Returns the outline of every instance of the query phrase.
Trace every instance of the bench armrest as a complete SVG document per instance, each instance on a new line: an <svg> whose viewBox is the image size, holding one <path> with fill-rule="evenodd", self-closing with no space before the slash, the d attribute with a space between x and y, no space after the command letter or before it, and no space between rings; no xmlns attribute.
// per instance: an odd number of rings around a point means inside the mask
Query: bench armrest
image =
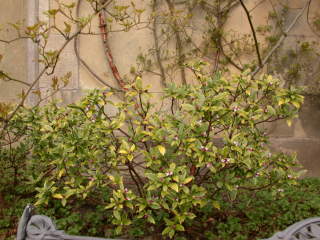
<svg viewBox="0 0 320 240"><path fill-rule="evenodd" d="M89 237L69 235L60 230L57 230L55 225L53 221L49 217L42 215L33 215L33 209L32 205L28 205L24 210L23 214L19 222L17 234L17 240L113 240L111 239L101 238Z"/></svg>
<svg viewBox="0 0 320 240"><path fill-rule="evenodd" d="M306 240L311 239L313 240L320 239L320 217L315 217L313 218L309 218L296 223L290 226L285 230L281 232L279 232L275 234L270 238L264 240Z"/></svg>

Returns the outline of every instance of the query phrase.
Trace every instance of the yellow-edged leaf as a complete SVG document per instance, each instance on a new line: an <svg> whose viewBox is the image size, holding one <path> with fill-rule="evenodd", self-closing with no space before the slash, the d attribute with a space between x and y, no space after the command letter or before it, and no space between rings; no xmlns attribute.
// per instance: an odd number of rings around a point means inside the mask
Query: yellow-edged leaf
<svg viewBox="0 0 320 240"><path fill-rule="evenodd" d="M220 209L220 206L219 202L215 201L212 202L214 208L219 209Z"/></svg>
<svg viewBox="0 0 320 240"><path fill-rule="evenodd" d="M196 139L194 138L190 138L186 139L187 140L185 141L190 143L196 141Z"/></svg>
<svg viewBox="0 0 320 240"><path fill-rule="evenodd" d="M184 181L183 183L186 184L190 182L191 180L192 182L193 177L187 177Z"/></svg>
<svg viewBox="0 0 320 240"><path fill-rule="evenodd" d="M178 192L179 191L179 187L177 183L173 183L169 184L169 187L175 191Z"/></svg>
<svg viewBox="0 0 320 240"><path fill-rule="evenodd" d="M123 154L127 154L128 152L126 150L122 149L118 151L120 152L118 153Z"/></svg>
<svg viewBox="0 0 320 240"><path fill-rule="evenodd" d="M65 169L61 169L58 174L58 179L60 179L65 173Z"/></svg>
<svg viewBox="0 0 320 240"><path fill-rule="evenodd" d="M165 155L166 151L165 147L164 147L160 145L159 144L158 149L161 154L161 155Z"/></svg>
<svg viewBox="0 0 320 240"><path fill-rule="evenodd" d="M132 152L135 150L136 146L134 145L132 145L130 149L131 153Z"/></svg>
<svg viewBox="0 0 320 240"><path fill-rule="evenodd" d="M177 182L179 182L179 177L177 176L173 176L173 180Z"/></svg>
<svg viewBox="0 0 320 240"><path fill-rule="evenodd" d="M294 101L292 103L296 108L300 108L300 104L298 102Z"/></svg>
<svg viewBox="0 0 320 240"><path fill-rule="evenodd" d="M61 204L62 202L62 206L66 206L67 200L66 199L62 199Z"/></svg>
<svg viewBox="0 0 320 240"><path fill-rule="evenodd" d="M53 194L53 198L59 199L63 199L63 198L62 194Z"/></svg>
<svg viewBox="0 0 320 240"><path fill-rule="evenodd" d="M284 99L280 99L278 102L279 107L280 106L285 103L285 100Z"/></svg>

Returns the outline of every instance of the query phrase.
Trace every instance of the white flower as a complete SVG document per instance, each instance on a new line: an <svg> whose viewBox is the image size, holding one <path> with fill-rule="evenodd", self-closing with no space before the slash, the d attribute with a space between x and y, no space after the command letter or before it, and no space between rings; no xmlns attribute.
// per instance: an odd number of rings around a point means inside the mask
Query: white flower
<svg viewBox="0 0 320 240"><path fill-rule="evenodd" d="M170 176L174 174L172 173L174 172L170 171L166 173L166 176Z"/></svg>
<svg viewBox="0 0 320 240"><path fill-rule="evenodd" d="M237 112L239 109L238 105L237 107L236 105L233 109L234 112Z"/></svg>
<svg viewBox="0 0 320 240"><path fill-rule="evenodd" d="M229 163L230 162L230 158L224 158L226 159L222 159L221 162L225 163Z"/></svg>
<svg viewBox="0 0 320 240"><path fill-rule="evenodd" d="M203 151L207 152L209 149L207 147L203 146L202 146L199 148Z"/></svg>

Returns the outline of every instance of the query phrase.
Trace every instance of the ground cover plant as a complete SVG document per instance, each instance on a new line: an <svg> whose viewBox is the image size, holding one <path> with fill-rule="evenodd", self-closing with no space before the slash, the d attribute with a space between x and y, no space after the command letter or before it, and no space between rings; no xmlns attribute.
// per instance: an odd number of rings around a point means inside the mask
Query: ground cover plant
<svg viewBox="0 0 320 240"><path fill-rule="evenodd" d="M162 104L156 103L139 77L130 84L126 85L122 100L113 101L112 97L116 92L109 90L96 90L90 93L79 103L63 107L54 102L42 107L24 108L13 118L10 126L12 131L25 133L24 141L15 149L27 159L22 168L28 178L27 182L36 188L36 205L43 206L49 205L59 200L62 207L75 205L79 202L86 202L96 205L110 227L108 231L113 236L152 236L160 238L185 239L191 237L220 239L219 229L224 227L218 223L228 211L250 205L251 197L241 198L242 194L248 196L257 194L262 190L268 190L270 196L276 196L285 185L295 184L299 173L293 169L297 164L295 157L281 153L271 153L268 147L268 141L263 124L281 119L287 119L289 125L296 115L303 99L298 90L281 88L279 80L267 75L253 80L249 72L228 77L207 74L202 67L205 63L199 62L188 67L198 82L194 85L172 85L168 88ZM11 156L9 147L2 153ZM237 217L230 219L237 225ZM20 174L13 172L14 177Z"/></svg>
<svg viewBox="0 0 320 240"><path fill-rule="evenodd" d="M232 209L221 211L217 217L218 223L204 233L206 239L244 239L248 240L266 238L271 236L274 232L285 229L288 226L298 221L311 217L320 216L320 181L316 178L298 180L296 185L286 186L280 193L273 197L268 190L263 190L256 194L253 201L252 196L243 194L238 198L238 204L234 204ZM42 208L38 206L37 212L49 216L54 219L59 229L64 229L71 234L76 234L100 236L105 236L111 233L106 230L110 228L108 218L103 211L103 207L94 205L92 202L82 201L81 200L71 206L62 207L58 200L52 200L48 206ZM27 203L35 202L35 193L27 198L21 198L17 201L14 197L7 194L5 200L7 204L2 213L0 224L1 234L1 239L14 239L14 235L18 218L22 213L23 209ZM132 237L142 235L141 229L137 228L132 230Z"/></svg>

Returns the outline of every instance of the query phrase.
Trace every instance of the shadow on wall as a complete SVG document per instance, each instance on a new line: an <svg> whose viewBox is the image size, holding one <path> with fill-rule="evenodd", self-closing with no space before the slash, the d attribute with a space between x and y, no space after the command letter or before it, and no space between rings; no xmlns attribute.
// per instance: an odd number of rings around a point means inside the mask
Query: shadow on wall
<svg viewBox="0 0 320 240"><path fill-rule="evenodd" d="M320 176L320 96L315 95L309 96L311 95L305 97L305 100L300 112L299 116L299 120L295 121L295 122L291 128L287 127L284 122L277 125L273 127L271 135L271 146L272 150L277 151L282 151L287 153L292 154L296 153L298 159L303 166L307 171L306 176L311 177ZM303 133L303 135L297 134L298 130L298 127L302 128L298 131Z"/></svg>
<svg viewBox="0 0 320 240"><path fill-rule="evenodd" d="M311 96L307 96L306 95L305 100L300 112L300 117L302 126L308 137L313 138L319 138L320 140L320 95L313 95Z"/></svg>

